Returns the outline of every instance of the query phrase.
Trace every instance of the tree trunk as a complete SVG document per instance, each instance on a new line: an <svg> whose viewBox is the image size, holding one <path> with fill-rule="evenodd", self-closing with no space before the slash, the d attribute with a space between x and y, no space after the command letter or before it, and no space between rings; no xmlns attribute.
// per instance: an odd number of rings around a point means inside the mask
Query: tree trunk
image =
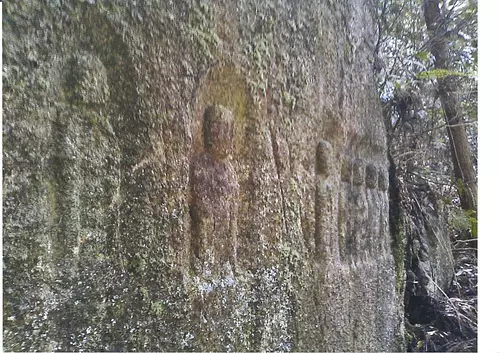
<svg viewBox="0 0 500 353"><path fill-rule="evenodd" d="M477 182L476 175L471 157L471 153L456 91L457 83L453 76L448 75L438 79L438 85L440 100L444 110L447 123L447 129L449 137L452 158L454 167L454 174L458 188L461 205L464 210L471 210L475 216L477 209ZM435 68L446 70L452 69L449 57L448 43L446 31L446 24L439 6L440 0L423 0L424 15L430 39L429 41L431 52L435 58Z"/></svg>

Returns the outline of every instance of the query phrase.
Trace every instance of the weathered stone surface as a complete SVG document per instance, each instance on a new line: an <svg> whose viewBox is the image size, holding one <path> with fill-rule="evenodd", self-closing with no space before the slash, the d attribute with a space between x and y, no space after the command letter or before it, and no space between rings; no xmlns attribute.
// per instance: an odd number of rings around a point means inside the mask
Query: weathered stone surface
<svg viewBox="0 0 500 353"><path fill-rule="evenodd" d="M389 186L389 178L387 169L379 169L378 176L378 185L379 189L383 191L387 191Z"/></svg>
<svg viewBox="0 0 500 353"><path fill-rule="evenodd" d="M407 226L407 231L409 244L407 257L408 259L406 296L407 302L412 296L423 297L431 297L435 299L443 298L450 286L454 273L454 261L449 237L446 228L447 223L442 208L431 190L425 183L419 188L412 186L411 192L414 197L411 201L412 208L411 210L412 224Z"/></svg>
<svg viewBox="0 0 500 353"><path fill-rule="evenodd" d="M389 244L387 187L378 176L378 189L364 179L367 166L387 171L385 134L369 60L375 35L367 1L256 2L174 1L123 1L9 2L4 4L3 138L4 178L4 343L7 350L110 351L248 350L401 351L401 300L395 290L395 264Z"/></svg>
<svg viewBox="0 0 500 353"><path fill-rule="evenodd" d="M377 187L378 183L377 168L373 165L370 164L366 166L365 177L365 185L369 188L373 189Z"/></svg>

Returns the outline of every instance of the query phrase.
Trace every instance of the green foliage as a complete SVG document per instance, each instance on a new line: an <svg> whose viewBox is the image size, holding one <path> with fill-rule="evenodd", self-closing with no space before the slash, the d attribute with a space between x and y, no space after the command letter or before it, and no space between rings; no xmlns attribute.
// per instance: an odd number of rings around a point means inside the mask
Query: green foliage
<svg viewBox="0 0 500 353"><path fill-rule="evenodd" d="M467 77L471 75L464 73L461 72L442 69L430 69L432 70L425 71L417 74L416 77L419 79L438 79L450 76L458 76Z"/></svg>
<svg viewBox="0 0 500 353"><path fill-rule="evenodd" d="M417 59L421 61L425 61L429 60L430 56L430 53L426 51L422 51L415 53L414 56Z"/></svg>
<svg viewBox="0 0 500 353"><path fill-rule="evenodd" d="M478 223L476 213L472 210L463 210L460 208L455 207L450 209L449 218L448 216L448 221L451 227L459 231L466 231L470 230L471 234L473 238L477 238L477 229Z"/></svg>
<svg viewBox="0 0 500 353"><path fill-rule="evenodd" d="M466 213L466 212L459 208L453 208L450 210L449 219L449 225L458 230L468 230L469 228L469 219Z"/></svg>
<svg viewBox="0 0 500 353"><path fill-rule="evenodd" d="M477 239L478 235L478 222L476 212L475 212L472 210L467 210L465 212L467 216L469 224L472 237L472 238Z"/></svg>
<svg viewBox="0 0 500 353"><path fill-rule="evenodd" d="M469 230L473 236L477 236L477 218L473 215L464 213L453 200L457 200L466 190L450 176L454 168L449 152L449 137L446 129L447 123L444 110L440 100L437 81L444 79L452 83L459 102L460 115L465 123L473 158L477 160L477 3L473 1L458 0L454 2L444 2L442 10L444 18L442 31L448 46L447 69L436 69L434 57L430 51L429 43L437 37L429 38L426 28L421 1L387 0L378 0L378 20L379 38L375 53L384 61L383 70L377 72L381 100L390 106L386 126L394 128L389 133L389 147L396 163L398 176L404 185L427 184L440 200L450 200L445 207L450 213L450 226L458 232ZM401 97L411 97L404 101Z"/></svg>

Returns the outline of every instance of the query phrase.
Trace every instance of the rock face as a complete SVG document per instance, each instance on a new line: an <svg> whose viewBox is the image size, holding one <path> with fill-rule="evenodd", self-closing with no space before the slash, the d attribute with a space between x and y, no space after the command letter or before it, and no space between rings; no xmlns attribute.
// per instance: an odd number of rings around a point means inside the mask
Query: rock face
<svg viewBox="0 0 500 353"><path fill-rule="evenodd" d="M123 1L108 2L90 1L9 2L4 5L3 136L4 180L4 343L7 350L167 351L172 350L272 350L401 351L402 300L396 290L395 262L391 250L388 221L388 179L385 134L370 62L374 36L369 1L302 1Z"/></svg>
<svg viewBox="0 0 500 353"><path fill-rule="evenodd" d="M414 311L411 302L420 300L424 297L430 297L434 299L445 299L445 293L449 290L454 274L454 261L450 241L446 227L447 221L442 208L430 188L425 184L416 185L409 188L414 198L409 201L410 206L405 207L411 210L410 216L412 221L407 227L408 241L406 259L407 263L406 268L407 280L405 304L409 312ZM416 312L422 307L418 304Z"/></svg>

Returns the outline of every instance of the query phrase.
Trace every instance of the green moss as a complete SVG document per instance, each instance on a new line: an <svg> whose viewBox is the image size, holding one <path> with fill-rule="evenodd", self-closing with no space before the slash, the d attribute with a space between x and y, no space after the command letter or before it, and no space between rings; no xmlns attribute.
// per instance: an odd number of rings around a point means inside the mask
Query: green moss
<svg viewBox="0 0 500 353"><path fill-rule="evenodd" d="M149 292L147 288L145 287L141 287L140 286L139 291L141 294L143 298L143 299L148 300L149 300Z"/></svg>
<svg viewBox="0 0 500 353"><path fill-rule="evenodd" d="M198 47L198 51L204 60L213 60L221 41L214 29L214 24L215 22L213 9L206 4L199 1L195 6L190 9L189 14L189 21L188 25L189 31Z"/></svg>
<svg viewBox="0 0 500 353"><path fill-rule="evenodd" d="M161 315L164 311L164 307L162 303L163 302L157 301L155 302L151 302L150 305L150 310L153 315L157 316L161 316Z"/></svg>
<svg viewBox="0 0 500 353"><path fill-rule="evenodd" d="M267 72L271 58L268 35L271 34L261 33L256 35L254 41L249 44L246 49L246 54L252 59L254 73L252 76L254 79L250 81L250 85L252 92L253 99L256 103L260 97L265 96L268 82L267 77Z"/></svg>
<svg viewBox="0 0 500 353"><path fill-rule="evenodd" d="M349 63L351 62L353 54L352 52L353 48L351 44L348 42L346 42L344 46L343 52L344 58L345 61Z"/></svg>
<svg viewBox="0 0 500 353"><path fill-rule="evenodd" d="M126 262L125 266L126 268L129 272L138 276L144 273L146 269L147 265L147 263L143 255L137 253L134 256L131 260L127 261L124 262Z"/></svg>
<svg viewBox="0 0 500 353"><path fill-rule="evenodd" d="M224 67L218 68L210 72L207 83L202 93L202 103L204 106L215 105L221 105L231 110L234 116L235 122L235 146L238 151L244 145L245 133L244 128L251 108L250 95L246 82L242 75L233 67Z"/></svg>
<svg viewBox="0 0 500 353"><path fill-rule="evenodd" d="M284 105L288 107L293 110L296 104L296 98L292 95L287 92L288 91L283 91L283 99Z"/></svg>
<svg viewBox="0 0 500 353"><path fill-rule="evenodd" d="M48 213L52 216L52 221L54 224L57 220L56 221L57 209L57 198L56 185L55 187L54 182L52 179L48 179L45 184L47 202L50 209Z"/></svg>

